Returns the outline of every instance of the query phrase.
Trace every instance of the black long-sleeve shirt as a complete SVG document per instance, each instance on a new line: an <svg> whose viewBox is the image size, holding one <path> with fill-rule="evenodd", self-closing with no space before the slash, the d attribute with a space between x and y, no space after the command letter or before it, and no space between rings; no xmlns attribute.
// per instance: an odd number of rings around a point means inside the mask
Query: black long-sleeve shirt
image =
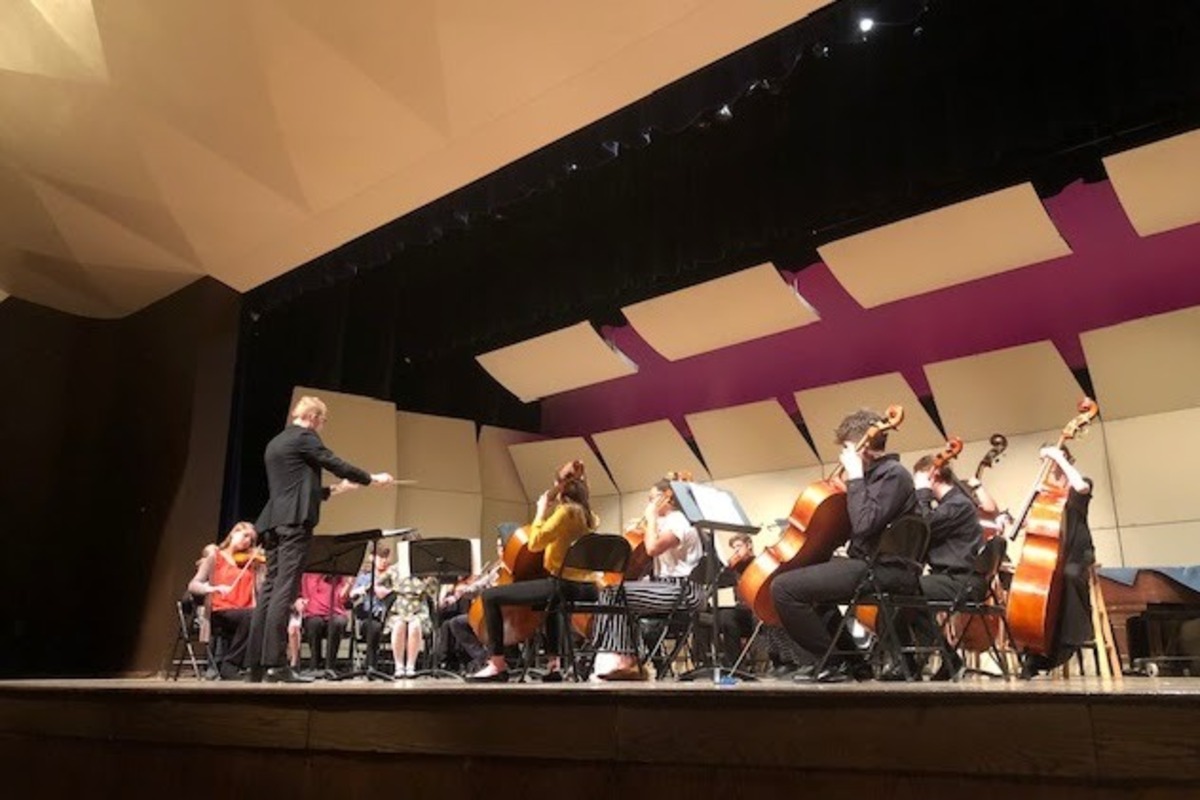
<svg viewBox="0 0 1200 800"><path fill-rule="evenodd" d="M854 479L847 482L847 508L852 530L849 551L849 555L854 558L866 558L874 550L880 534L895 519L914 510L917 502L912 476L900 463L898 455L888 454L866 465L863 479Z"/></svg>
<svg viewBox="0 0 1200 800"><path fill-rule="evenodd" d="M930 526L930 544L926 560L934 572L966 573L972 569L975 556L983 542L983 532L979 520L976 505L959 487L954 486L940 499L936 508L933 507L934 494L930 489L917 490L918 511Z"/></svg>

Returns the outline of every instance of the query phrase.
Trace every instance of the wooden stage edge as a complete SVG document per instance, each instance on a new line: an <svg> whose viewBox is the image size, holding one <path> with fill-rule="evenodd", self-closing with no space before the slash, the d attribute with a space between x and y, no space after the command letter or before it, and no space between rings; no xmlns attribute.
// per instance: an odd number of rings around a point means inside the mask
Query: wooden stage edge
<svg viewBox="0 0 1200 800"><path fill-rule="evenodd" d="M434 680L266 685L146 679L0 681L0 762L25 796L150 797L244 797L255 791L292 798L356 797L394 786L401 796L544 796L559 792L572 799L651 792L660 797L723 798L809 790L811 797L933 798L964 791L970 798L1023 798L1200 797L1200 679L1128 677L1108 684L1093 678L1022 681L971 679L959 683L803 685L772 681L725 686L706 683L473 685Z"/></svg>

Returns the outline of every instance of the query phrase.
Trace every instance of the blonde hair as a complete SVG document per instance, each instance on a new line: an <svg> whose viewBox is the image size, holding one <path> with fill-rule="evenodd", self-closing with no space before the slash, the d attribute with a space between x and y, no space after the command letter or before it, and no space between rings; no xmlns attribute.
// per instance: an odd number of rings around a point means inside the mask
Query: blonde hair
<svg viewBox="0 0 1200 800"><path fill-rule="evenodd" d="M233 526L219 545L219 549L223 550L227 549L231 546L234 535L240 532L248 530L254 537L255 542L257 542L257 532L252 522L244 521L240 521Z"/></svg>
<svg viewBox="0 0 1200 800"><path fill-rule="evenodd" d="M313 396L302 396L297 401L293 407L291 414L292 419L301 419L310 418L318 415L325 418L328 414L326 404L318 398Z"/></svg>

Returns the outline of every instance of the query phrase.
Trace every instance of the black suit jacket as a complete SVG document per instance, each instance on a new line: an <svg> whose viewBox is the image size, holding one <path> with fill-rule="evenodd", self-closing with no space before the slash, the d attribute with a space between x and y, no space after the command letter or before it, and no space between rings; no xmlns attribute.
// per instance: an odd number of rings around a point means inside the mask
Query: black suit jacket
<svg viewBox="0 0 1200 800"><path fill-rule="evenodd" d="M321 484L322 467L337 476L365 485L371 482L371 474L342 460L326 448L316 432L301 426L290 424L267 444L264 457L270 496L256 523L257 530L263 532L282 525L302 525L313 528L319 520L320 504L325 494Z"/></svg>

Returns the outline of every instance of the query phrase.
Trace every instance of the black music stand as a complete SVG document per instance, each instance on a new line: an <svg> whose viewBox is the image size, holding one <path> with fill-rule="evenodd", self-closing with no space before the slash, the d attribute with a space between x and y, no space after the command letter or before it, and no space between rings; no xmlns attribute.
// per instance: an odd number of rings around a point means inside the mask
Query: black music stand
<svg viewBox="0 0 1200 800"><path fill-rule="evenodd" d="M433 577L437 579L439 587L456 582L472 574L472 555L471 540L463 538L431 538L411 542L409 548L409 558L410 574L416 577ZM427 669L417 671L412 677L417 678L426 676L464 680L463 676L440 667L433 660L439 651L440 625L437 621L436 616L438 598L436 596L431 604L431 621L433 628L430 645L429 664Z"/></svg>
<svg viewBox="0 0 1200 800"><path fill-rule="evenodd" d="M320 546L334 551L334 557L342 565L348 567L350 563L349 556L344 551L353 546L357 546L357 559L350 574L356 577L363 562L367 543L371 544L370 582L366 597L371 598L373 606L375 599L375 562L377 555L379 538L394 537L399 541L410 541L418 536L417 529L412 527L395 529L373 529L343 534L327 536L314 536L311 544L306 571L320 571L316 569L308 569L317 563L318 543L325 539L329 544ZM381 680L392 681L394 677L377 669L364 667L363 669L353 669L336 677L338 681L365 676L369 680ZM352 653L356 640L355 631L356 625L352 628L351 645Z"/></svg>
<svg viewBox="0 0 1200 800"><path fill-rule="evenodd" d="M711 673L712 682L719 684L727 677L753 681L758 679L754 676L721 666L718 654L719 620L718 594L721 574L728 569L717 556L714 531L721 530L737 533L757 534L759 527L751 524L735 497L728 491L712 486L681 481L671 481L671 489L682 513L700 534L705 553L708 557L709 574L705 576L712 618L709 648L711 668L697 667L680 676L681 681L697 679Z"/></svg>
<svg viewBox="0 0 1200 800"><path fill-rule="evenodd" d="M369 538L362 534L370 532L357 532L349 534L313 536L310 544L303 572L340 576L356 576L364 558ZM333 610L333 601L336 590L336 582L330 582L329 610L326 616L327 624L326 632L327 644L332 648L331 625ZM329 659L330 664L336 662L336 652Z"/></svg>

